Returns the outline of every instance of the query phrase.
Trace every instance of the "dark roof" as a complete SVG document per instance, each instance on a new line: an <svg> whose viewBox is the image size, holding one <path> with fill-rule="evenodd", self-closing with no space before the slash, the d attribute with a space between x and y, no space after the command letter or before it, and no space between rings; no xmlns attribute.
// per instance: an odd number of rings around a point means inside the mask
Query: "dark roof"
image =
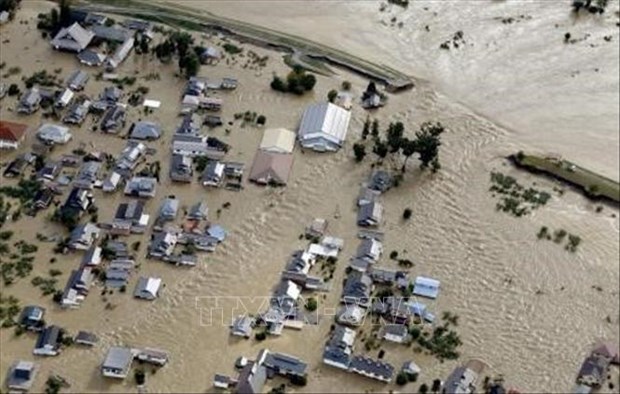
<svg viewBox="0 0 620 394"><path fill-rule="evenodd" d="M295 357L282 353L268 352L264 358L263 365L273 370L277 373L285 375L290 375L305 376L307 368L307 364L301 360Z"/></svg>
<svg viewBox="0 0 620 394"><path fill-rule="evenodd" d="M97 38L110 41L123 42L132 35L128 30L113 27L103 26L93 26L91 29L95 36Z"/></svg>
<svg viewBox="0 0 620 394"><path fill-rule="evenodd" d="M61 329L57 326L53 325L48 327L40 333L35 346L35 349L43 348L47 345L50 345L54 347L58 346L58 342L60 338Z"/></svg>
<svg viewBox="0 0 620 394"><path fill-rule="evenodd" d="M123 203L118 206L115 216L115 219L124 219L139 220L144 210L145 202L138 200L133 200L127 203Z"/></svg>
<svg viewBox="0 0 620 394"><path fill-rule="evenodd" d="M245 367L240 372L237 386L235 392L242 394L254 394L261 393L267 377L266 368L249 360Z"/></svg>
<svg viewBox="0 0 620 394"><path fill-rule="evenodd" d="M394 372L394 368L391 364L380 361L374 360L368 357L358 355L351 358L350 369L355 369L361 371L381 377L386 380L391 380Z"/></svg>

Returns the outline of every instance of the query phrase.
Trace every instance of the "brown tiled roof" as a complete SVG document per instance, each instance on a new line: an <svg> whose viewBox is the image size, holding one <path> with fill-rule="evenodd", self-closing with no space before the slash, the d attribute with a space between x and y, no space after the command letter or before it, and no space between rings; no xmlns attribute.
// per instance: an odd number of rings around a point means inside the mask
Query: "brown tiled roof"
<svg viewBox="0 0 620 394"><path fill-rule="evenodd" d="M0 120L0 140L13 141L19 141L25 134L28 127L27 125L23 124Z"/></svg>

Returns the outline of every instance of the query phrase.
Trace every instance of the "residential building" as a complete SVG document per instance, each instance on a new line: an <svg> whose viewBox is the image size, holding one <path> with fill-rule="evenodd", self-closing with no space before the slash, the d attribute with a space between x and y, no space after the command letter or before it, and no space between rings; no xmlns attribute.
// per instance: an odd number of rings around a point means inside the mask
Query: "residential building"
<svg viewBox="0 0 620 394"><path fill-rule="evenodd" d="M141 33L147 33L151 31L152 29L152 23L148 21L142 20L126 20L122 22L122 24L125 28L132 30L134 30Z"/></svg>
<svg viewBox="0 0 620 394"><path fill-rule="evenodd" d="M46 356L57 356L60 352L60 350L62 335L60 327L53 325L49 326L40 332L33 351L33 355Z"/></svg>
<svg viewBox="0 0 620 394"><path fill-rule="evenodd" d="M24 155L17 156L13 161L11 161L3 172L3 176L9 178L13 178L21 176L26 168L30 163Z"/></svg>
<svg viewBox="0 0 620 394"><path fill-rule="evenodd" d="M125 126L126 113L126 109L124 105L118 104L108 109L108 110L103 117L101 122L100 129L105 132L112 133L116 133Z"/></svg>
<svg viewBox="0 0 620 394"><path fill-rule="evenodd" d="M359 245L357 250L356 257L369 259L373 261L378 261L381 256L383 252L383 246L381 242L375 239L369 238L371 239L363 239Z"/></svg>
<svg viewBox="0 0 620 394"><path fill-rule="evenodd" d="M31 305L23 308L20 314L18 322L19 326L27 330L34 331L41 331L45 326L44 316L45 314L45 309L41 307L33 305Z"/></svg>
<svg viewBox="0 0 620 394"><path fill-rule="evenodd" d="M62 168L61 162L51 161L47 161L41 169L37 173L37 179L44 181L54 181L59 174Z"/></svg>
<svg viewBox="0 0 620 394"><path fill-rule="evenodd" d="M380 192L371 189L366 186L363 186L360 190L357 201L358 206L360 206L375 202L380 194Z"/></svg>
<svg viewBox="0 0 620 394"><path fill-rule="evenodd" d="M322 218L315 218L310 225L306 227L305 234L306 237L314 238L318 238L324 235L327 228L328 224L327 220Z"/></svg>
<svg viewBox="0 0 620 394"><path fill-rule="evenodd" d="M205 201L200 201L195 204L191 206L187 215L187 218L191 220L206 220L208 216L208 207Z"/></svg>
<svg viewBox="0 0 620 394"><path fill-rule="evenodd" d="M240 315L235 318L230 326L230 331L231 335L249 338L251 337L253 328L256 321L250 316L246 315Z"/></svg>
<svg viewBox="0 0 620 394"><path fill-rule="evenodd" d="M154 140L158 139L161 135L161 127L158 123L145 121L139 121L131 126L129 133L129 137L133 139L144 140Z"/></svg>
<svg viewBox="0 0 620 394"><path fill-rule="evenodd" d="M28 126L25 124L1 120L0 121L0 149L17 149L24 139L28 130Z"/></svg>
<svg viewBox="0 0 620 394"><path fill-rule="evenodd" d="M122 179L122 175L115 171L112 171L107 178L103 181L102 188L103 192L111 193L116 191Z"/></svg>
<svg viewBox="0 0 620 394"><path fill-rule="evenodd" d="M295 377L302 377L306 376L308 365L300 359L291 355L264 350L266 354L263 359L262 365L277 374L288 378Z"/></svg>
<svg viewBox="0 0 620 394"><path fill-rule="evenodd" d="M123 203L119 205L116 211L115 216L111 224L111 233L114 234L127 235L131 233L138 233L136 234L144 233L148 225L150 217L144 210L145 203L140 200L134 200L127 203Z"/></svg>
<svg viewBox="0 0 620 394"><path fill-rule="evenodd" d="M267 371L265 367L261 365L261 359L256 361L248 361L246 365L242 369L239 374L238 381L234 392L238 394L258 394L263 392L263 388L267 378Z"/></svg>
<svg viewBox="0 0 620 394"><path fill-rule="evenodd" d="M97 51L86 49L88 50L81 51L77 56L80 63L89 66L94 67L98 67L102 65L105 61L107 57L106 55L96 52Z"/></svg>
<svg viewBox="0 0 620 394"><path fill-rule="evenodd" d="M340 325L336 325L332 332L324 350L322 359L324 364L347 371L349 368L356 336L356 332L349 328Z"/></svg>
<svg viewBox="0 0 620 394"><path fill-rule="evenodd" d="M122 347L110 347L101 368L103 376L120 379L126 378L129 372L134 357L131 349Z"/></svg>
<svg viewBox="0 0 620 394"><path fill-rule="evenodd" d="M211 97L200 97L198 107L204 109L214 111L219 111L221 108L223 104L223 100L219 98Z"/></svg>
<svg viewBox="0 0 620 394"><path fill-rule="evenodd" d="M149 256L157 258L163 258L171 256L178 241L177 235L170 232L166 232L162 231L154 234L150 243L148 252Z"/></svg>
<svg viewBox="0 0 620 394"><path fill-rule="evenodd" d="M456 367L445 381L442 390L442 394L469 394L475 392L475 383L478 377L476 372L463 366Z"/></svg>
<svg viewBox="0 0 620 394"><path fill-rule="evenodd" d="M26 392L31 388L38 371L38 367L33 362L25 361L17 361L10 367L7 378L6 385L9 390L23 391Z"/></svg>
<svg viewBox="0 0 620 394"><path fill-rule="evenodd" d="M138 197L151 198L155 196L156 192L157 179L150 177L133 177L126 185L124 190L124 194L129 196Z"/></svg>
<svg viewBox="0 0 620 394"><path fill-rule="evenodd" d="M37 133L37 137L42 141L47 144L53 145L54 144L65 144L72 139L72 135L69 131L68 127L47 123L45 123L38 129Z"/></svg>
<svg viewBox="0 0 620 394"><path fill-rule="evenodd" d="M79 331L77 335L76 335L74 339L74 343L81 345L92 347L96 345L99 341L99 338L94 334L89 332L83 331Z"/></svg>
<svg viewBox="0 0 620 394"><path fill-rule="evenodd" d="M372 279L364 273L356 271L352 271L348 276L343 287L342 302L348 305L349 304L358 305L362 307L366 307L370 306L370 298L373 288Z"/></svg>
<svg viewBox="0 0 620 394"><path fill-rule="evenodd" d="M100 230L95 224L89 223L79 225L72 231L70 235L70 239L68 244L69 248L73 249L82 250L88 250L99 236Z"/></svg>
<svg viewBox="0 0 620 394"><path fill-rule="evenodd" d="M439 292L440 282L434 279L418 276L414 283L413 295L425 297L433 299L437 298Z"/></svg>
<svg viewBox="0 0 620 394"><path fill-rule="evenodd" d="M331 103L318 103L310 106L306 109L302 117L298 133L298 138L302 147L311 149L321 152L339 150L345 142L350 118L350 112L338 106Z"/></svg>
<svg viewBox="0 0 620 394"><path fill-rule="evenodd" d="M186 86L184 95L200 97L205 92L206 88L206 80L194 76L189 79Z"/></svg>
<svg viewBox="0 0 620 394"><path fill-rule="evenodd" d="M76 214L78 216L82 213L88 210L94 203L94 197L92 192L88 190L74 187L70 193L62 206L62 210L67 212Z"/></svg>
<svg viewBox="0 0 620 394"><path fill-rule="evenodd" d="M228 145L214 137L208 137L184 135L174 135L172 142L172 153L193 157L203 156L213 160L221 160L225 155L228 149Z"/></svg>
<svg viewBox="0 0 620 394"><path fill-rule="evenodd" d="M292 154L274 153L258 150L254 160L249 179L259 184L267 185L266 184L284 185L287 183L293 162L293 158Z"/></svg>
<svg viewBox="0 0 620 394"><path fill-rule="evenodd" d="M393 184L393 179L391 175L387 171L383 170L377 170L372 173L368 186L369 189L377 191L381 193L385 192L391 188Z"/></svg>
<svg viewBox="0 0 620 394"><path fill-rule="evenodd" d="M391 382L394 374L394 368L391 364L384 362L375 360L361 355L357 355L352 357L350 365L350 371L367 377L387 383Z"/></svg>
<svg viewBox="0 0 620 394"><path fill-rule="evenodd" d="M116 167L121 173L125 172L126 173L131 170L135 168L141 158L145 155L147 148L143 143L132 141L128 141L127 145L122 151L120 156L116 163Z"/></svg>
<svg viewBox="0 0 620 394"><path fill-rule="evenodd" d="M147 300L153 300L158 297L159 292L162 282L161 278L145 277L140 277L136 286L134 293L134 297Z"/></svg>
<svg viewBox="0 0 620 394"><path fill-rule="evenodd" d="M42 98L39 88L33 87L24 93L23 93L18 104L17 108L17 112L23 114L31 114L35 112L39 109Z"/></svg>
<svg viewBox="0 0 620 394"><path fill-rule="evenodd" d="M86 252L83 257L81 261L81 266L86 267L91 267L100 266L102 259L102 248L98 246L91 246Z"/></svg>
<svg viewBox="0 0 620 394"><path fill-rule="evenodd" d="M199 56L201 63L206 64L210 64L217 61L221 59L221 53L217 48L209 46L209 47L204 48L202 51L199 55Z"/></svg>
<svg viewBox="0 0 620 394"><path fill-rule="evenodd" d="M375 201L370 203L359 206L358 211L357 222L359 226L368 227L376 227L381 223L383 215L383 207L380 203Z"/></svg>
<svg viewBox="0 0 620 394"><path fill-rule="evenodd" d="M115 86L109 86L105 88L99 96L99 100L103 101L109 104L109 105L113 105L117 103L122 98L123 94L122 90Z"/></svg>
<svg viewBox="0 0 620 394"><path fill-rule="evenodd" d="M124 61L131 51L133 49L135 41L134 37L128 37L122 44L118 46L114 54L106 59L105 66L106 70L111 71L115 69Z"/></svg>
<svg viewBox="0 0 620 394"><path fill-rule="evenodd" d="M102 25L97 25L90 28L90 30L94 33L94 40L100 42L105 41L110 42L123 43L129 38L133 36L133 34L127 30L111 26L110 27Z"/></svg>
<svg viewBox="0 0 620 394"><path fill-rule="evenodd" d="M216 161L210 161L207 165L203 173L201 179L202 186L220 187L224 179L224 172L225 166L222 162Z"/></svg>
<svg viewBox="0 0 620 394"><path fill-rule="evenodd" d="M88 114L91 103L91 101L87 100L83 100L83 101L72 104L63 119L63 123L81 125L85 119Z"/></svg>
<svg viewBox="0 0 620 394"><path fill-rule="evenodd" d="M596 388L600 387L605 382L610 362L610 360L604 356L596 354L591 354L583 362L577 376L577 383Z"/></svg>
<svg viewBox="0 0 620 394"><path fill-rule="evenodd" d="M95 161L90 161L83 163L75 178L74 182L74 186L83 189L92 189L98 181L100 171L102 167L102 163Z"/></svg>
<svg viewBox="0 0 620 394"><path fill-rule="evenodd" d="M382 335L381 333L383 339L391 342L400 343L404 343L408 342L410 338L407 325L401 324L387 324L382 327Z"/></svg>
<svg viewBox="0 0 620 394"><path fill-rule="evenodd" d="M267 152L278 153L292 153L294 148L295 140L295 133L289 130L282 128L278 128L274 129L269 129L265 130L263 137L259 146L259 149Z"/></svg>
<svg viewBox="0 0 620 394"><path fill-rule="evenodd" d="M66 86L70 89L74 91L82 91L85 87L89 79L89 74L84 71L77 69L72 72L66 81Z"/></svg>
<svg viewBox="0 0 620 394"><path fill-rule="evenodd" d="M337 322L344 325L356 327L361 325L363 322L366 314L366 310L357 305L353 304L347 304L342 306L342 307L337 314L336 319Z"/></svg>
<svg viewBox="0 0 620 394"><path fill-rule="evenodd" d="M171 159L171 163L169 176L172 181L181 182L191 182L193 178L194 174L193 165L193 159L188 156L173 154Z"/></svg>
<svg viewBox="0 0 620 394"><path fill-rule="evenodd" d="M158 366L164 366L169 360L169 356L167 352L163 350L159 349L151 348L145 348L138 351L135 357L139 362L147 363Z"/></svg>
<svg viewBox="0 0 620 394"><path fill-rule="evenodd" d="M201 127L201 123L200 116L194 112L190 113L184 114L181 124L177 129L175 134L188 135L198 135Z"/></svg>
<svg viewBox="0 0 620 394"><path fill-rule="evenodd" d="M53 49L74 52L80 52L88 46L95 35L92 32L85 29L76 22L70 26L62 29L58 32L51 42Z"/></svg>
<svg viewBox="0 0 620 394"><path fill-rule="evenodd" d="M165 198L162 202L159 212L158 220L163 221L172 221L176 219L178 212L179 204L179 200L171 196Z"/></svg>

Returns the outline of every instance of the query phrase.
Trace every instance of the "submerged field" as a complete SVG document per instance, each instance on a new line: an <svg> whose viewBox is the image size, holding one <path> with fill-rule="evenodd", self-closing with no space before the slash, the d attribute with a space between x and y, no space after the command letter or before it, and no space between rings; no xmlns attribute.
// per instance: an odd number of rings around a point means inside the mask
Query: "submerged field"
<svg viewBox="0 0 620 394"><path fill-rule="evenodd" d="M496 101L498 96L515 97L516 102L492 105L479 112L453 99L429 77L412 91L390 96L386 107L372 113L384 129L390 121L402 121L410 135L425 121L441 121L446 127L440 152L443 169L435 176L420 172L412 159L401 186L386 193L385 249L415 262L410 275L426 275L442 281L440 299L429 304L434 311L450 310L460 316L458 330L464 343L460 361L442 362L414 353L411 348L385 344L386 359L398 367L412 358L423 370L419 383L445 377L462 360L480 358L491 364L491 373L504 373L509 385L524 391L569 391L578 368L593 342L602 338L619 342L618 210L606 207L597 214L596 205L573 191L554 193L546 205L521 219L498 213L489 189L489 173L496 170L549 191L561 185L514 169L502 158L514 151L546 150L557 146L560 154L589 140L581 152L583 164L610 175L617 160L617 128L605 104L618 99L606 89L597 96L598 78L588 90L592 106L604 113L599 124L588 108L584 116L594 124L589 136L538 134L552 118L546 110L527 111L535 106L521 86L492 74L497 92L471 98L473 103ZM309 383L298 392L346 392L398 390L396 385L387 386L324 366L319 360L332 320L260 342L231 339L225 325L201 325L201 297L225 296L268 297L290 252L307 244L298 237L313 216L329 219L329 233L345 240L345 248L334 274L332 289L321 302L329 306L337 305L347 260L356 249L355 200L359 185L371 171L372 154L358 165L353 160L352 144L359 139L367 114L355 100L347 145L338 154L295 153L293 169L286 189L261 188L244 182L244 191L206 190L197 184L179 187L168 182L169 141L180 120L177 113L184 80L175 77L176 65L161 65L155 58L133 55L119 68L119 74L138 77L138 84L150 87L149 98L162 101L162 107L147 117L139 107L130 109L130 120L155 119L164 125L164 138L148 145L156 150L163 174L157 197L147 203L148 211L155 213L164 197L173 193L185 207L205 198L211 211L222 210L218 222L230 232L227 240L215 253L204 256L196 268L186 270L139 258L140 275L160 275L166 285L161 298L149 304L116 292L104 300L95 287L79 310L62 311L30 284L30 278L54 268L64 272L58 278L60 287L81 258L78 254L58 255L56 263L50 263L52 244L40 243L32 276L2 289L3 293L15 295L23 305L39 304L49 309L46 319L74 331L90 329L102 337L102 343L92 350L70 348L57 358L37 360L42 367L36 388L42 389L48 372L62 373L77 391L135 391L133 378L116 384L102 379L98 368L109 345L157 346L171 352L171 363L146 379L151 392L203 392L210 390L213 373L231 374L234 361L240 354L251 358L263 347L299 356L310 364ZM305 105L322 100L344 80L351 81L357 100L369 81L339 70L334 77L319 76L314 92L302 97L277 93L268 88L273 74L289 72L280 53L244 45L245 49L270 58L265 69L243 68L244 60L201 67L200 76L237 78L241 86L234 92L216 94L224 100L222 116L228 122L236 112L254 111L267 117L266 127L296 128ZM21 73L7 78L9 84L40 69L61 68L64 76L79 65L73 56L54 52L36 29L36 14L51 7L48 3L25 2L16 21L0 28L3 41L0 62L21 67ZM236 124L209 132L233 145L228 159L251 165L263 129ZM119 153L126 140L90 131L88 123L73 130L74 142L54 151L54 157L81 146ZM0 371L5 371L14 359L32 359L33 336L15 337L12 329L0 329ZM33 218L25 217L2 228L14 230L13 240L36 241L35 233L53 234L65 231L45 218L52 209ZM536 239L536 232L543 225L578 233L585 240L575 254ZM396 34L399 42L408 43L406 30L386 33L373 18L383 36L351 30L334 46L363 55L361 41ZM327 28L312 37L325 41L344 21L351 21L356 6L334 2L334 14L325 18ZM42 120L39 113L25 118L14 114L15 98L7 97L0 102L0 117L37 126ZM111 218L119 202L128 200L119 193L107 197L96 191L100 220ZM311 28L290 15L300 9L270 6L285 19L281 27L299 35ZM461 56L474 70L473 55L455 54L437 61L448 75L447 85L457 77L449 72ZM227 11L251 22L260 20L255 4L235 4ZM479 113L508 113L509 130ZM608 62L601 72L617 86L617 64ZM393 60L399 44L388 40L379 55ZM91 79L85 93L96 96L107 83ZM2 163L8 162L35 140L31 134L20 152L2 152ZM317 17L327 6L322 3L300 15ZM497 30L494 20L482 18L480 32L491 24L498 35L511 33ZM364 16L377 13L378 4L360 5ZM220 38L195 35L198 42L221 44ZM559 129L571 123L571 117L557 115ZM488 49L488 57L497 60L504 51ZM469 91L476 77L454 90ZM459 15L442 8L440 17L453 18ZM227 6L213 2L212 12L225 11ZM402 221L403 209L412 209L411 220ZM141 239L143 252L148 238L131 236L128 243ZM147 81L144 76L157 72L162 79ZM380 265L397 267L385 256ZM534 29L551 22L536 19ZM398 17L413 23L413 13ZM571 85L571 94L579 95L579 86ZM403 59L392 62L395 68L407 62ZM470 96L464 94L458 96L466 105ZM133 276L128 288L132 290L138 275ZM442 23L434 21L432 31Z"/></svg>

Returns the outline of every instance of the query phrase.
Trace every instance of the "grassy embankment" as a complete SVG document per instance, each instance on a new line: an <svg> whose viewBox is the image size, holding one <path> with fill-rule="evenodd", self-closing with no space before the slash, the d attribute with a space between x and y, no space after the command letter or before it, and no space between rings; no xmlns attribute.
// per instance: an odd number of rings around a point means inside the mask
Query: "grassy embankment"
<svg viewBox="0 0 620 394"><path fill-rule="evenodd" d="M413 83L410 77L383 64L379 65L355 56L303 38L254 25L218 16L206 11L201 11L184 6L135 0L84 0L82 5L89 10L148 20L190 30L199 31L213 30L253 44L259 45L286 52L290 55L288 60L309 68L314 71L321 69L325 73L329 71L327 66L320 67L317 63L326 63L339 67L345 68L369 78L385 83L388 89L395 91L412 87Z"/></svg>
<svg viewBox="0 0 620 394"><path fill-rule="evenodd" d="M607 199L620 204L620 184L617 182L579 166L567 160L526 154L520 152L509 157L517 167L523 168L535 173L542 173L574 186L583 191L587 197L594 199Z"/></svg>

